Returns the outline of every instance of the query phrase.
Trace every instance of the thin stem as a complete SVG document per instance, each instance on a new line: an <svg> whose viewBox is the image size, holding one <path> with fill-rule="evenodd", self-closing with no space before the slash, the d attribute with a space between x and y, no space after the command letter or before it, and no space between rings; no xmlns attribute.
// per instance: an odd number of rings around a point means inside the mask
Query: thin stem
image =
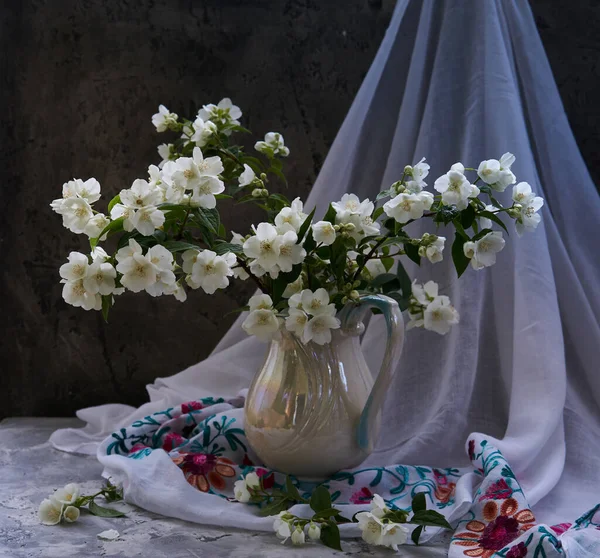
<svg viewBox="0 0 600 558"><path fill-rule="evenodd" d="M176 240L181 240L185 226L186 224L191 211L191 209L188 209L185 216L178 234L176 237Z"/></svg>
<svg viewBox="0 0 600 558"><path fill-rule="evenodd" d="M379 240L373 247L367 255L362 264L358 268L353 277L352 282L356 281L366 264L374 255L378 249L389 236L390 235L386 235Z"/></svg>
<svg viewBox="0 0 600 558"><path fill-rule="evenodd" d="M242 260L239 257L237 260L238 264L252 279L256 284L261 291L264 292L264 287L262 283L259 278L254 275L250 270L246 263Z"/></svg>

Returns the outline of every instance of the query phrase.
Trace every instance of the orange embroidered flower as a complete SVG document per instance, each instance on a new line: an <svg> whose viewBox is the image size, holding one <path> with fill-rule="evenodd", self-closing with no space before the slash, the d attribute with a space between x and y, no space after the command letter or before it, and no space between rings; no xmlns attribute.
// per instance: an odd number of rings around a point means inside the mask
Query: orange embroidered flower
<svg viewBox="0 0 600 558"><path fill-rule="evenodd" d="M437 485L434 491L434 495L439 501L443 503L447 503L451 499L454 494L456 483L451 482L444 486Z"/></svg>
<svg viewBox="0 0 600 558"><path fill-rule="evenodd" d="M487 524L481 521L473 520L466 524L467 531L458 533L453 540L453 544L469 548L464 551L464 555L471 557L491 558L497 551L509 544L521 534L534 526L535 518L531 510L525 509L518 511L518 502L513 498L509 498L499 506L497 502L492 500L487 502L484 506L482 512L483 517Z"/></svg>
<svg viewBox="0 0 600 558"><path fill-rule="evenodd" d="M173 462L183 470L187 482L198 489L203 492L208 492L211 486L219 490L223 490L226 485L225 478L235 477L236 473L233 462L226 458L208 454L196 453L186 453L172 458Z"/></svg>

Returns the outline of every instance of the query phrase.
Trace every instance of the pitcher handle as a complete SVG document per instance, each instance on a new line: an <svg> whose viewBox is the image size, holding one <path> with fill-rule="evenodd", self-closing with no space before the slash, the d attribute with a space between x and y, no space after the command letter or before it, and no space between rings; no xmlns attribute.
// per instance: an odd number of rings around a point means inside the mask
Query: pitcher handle
<svg viewBox="0 0 600 558"><path fill-rule="evenodd" d="M379 434L380 424L379 416L388 390L396 370L402 351L404 340L404 321L397 301L387 296L378 294L360 296L360 304L348 305L342 312L342 327L347 328L358 327L369 309L375 308L381 311L386 322L387 330L387 339L385 352L379 374L375 381L360 418L357 433L357 443L360 448L370 453L374 448Z"/></svg>

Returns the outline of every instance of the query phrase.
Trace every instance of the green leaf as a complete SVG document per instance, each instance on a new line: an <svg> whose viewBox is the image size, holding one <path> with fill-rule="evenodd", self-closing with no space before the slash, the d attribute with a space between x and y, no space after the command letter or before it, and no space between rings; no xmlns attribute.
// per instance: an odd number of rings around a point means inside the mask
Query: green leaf
<svg viewBox="0 0 600 558"><path fill-rule="evenodd" d="M366 244L379 238L381 236L379 235L370 235L372 236L367 236L362 238L359 243L358 246L359 247L366 245Z"/></svg>
<svg viewBox="0 0 600 558"><path fill-rule="evenodd" d="M218 211L215 209L208 209L199 207L194 209L194 213L198 219L199 223L203 225L211 232L218 235L218 232L220 224L220 219Z"/></svg>
<svg viewBox="0 0 600 558"><path fill-rule="evenodd" d="M404 267L401 261L398 261L397 275L400 285L401 292L404 297L410 297L412 290L412 284L411 280Z"/></svg>
<svg viewBox="0 0 600 558"><path fill-rule="evenodd" d="M316 208L314 208L311 213L310 213L302 224L298 232L298 237L297 244L301 244L302 240L303 242L304 237L310 226L311 222L316 210Z"/></svg>
<svg viewBox="0 0 600 558"><path fill-rule="evenodd" d="M337 213L336 211L330 203L327 211L323 219L323 221L329 222L333 225L336 225L335 224Z"/></svg>
<svg viewBox="0 0 600 558"><path fill-rule="evenodd" d="M426 502L425 494L423 492L419 492L413 497L411 506L413 513L416 513L427 509Z"/></svg>
<svg viewBox="0 0 600 558"><path fill-rule="evenodd" d="M471 260L465 256L463 248L465 241L464 237L457 232L452 247L452 255L453 261L459 278L467 268Z"/></svg>
<svg viewBox="0 0 600 558"><path fill-rule="evenodd" d="M404 249L406 256L418 265L420 265L421 258L418 252L418 247L408 242L404 244Z"/></svg>
<svg viewBox="0 0 600 558"><path fill-rule="evenodd" d="M460 221L460 219L456 218L453 222L454 225L458 234L459 234L466 240L464 241L469 241L470 239L469 235L466 232Z"/></svg>
<svg viewBox="0 0 600 558"><path fill-rule="evenodd" d="M447 521L445 517L441 514L435 511L431 510L426 510L415 513L410 519L409 523L421 525L428 526L442 527L448 529L452 529L452 527Z"/></svg>
<svg viewBox="0 0 600 558"><path fill-rule="evenodd" d="M114 196L110 202L109 202L107 211L110 215L110 213L112 209L116 204L121 203L120 195L118 193L115 197Z"/></svg>
<svg viewBox="0 0 600 558"><path fill-rule="evenodd" d="M293 505L293 502L284 498L276 500L260 510L259 513L262 516L270 516L280 514L278 513L287 509Z"/></svg>
<svg viewBox="0 0 600 558"><path fill-rule="evenodd" d="M419 539L424 529L424 525L420 525L414 529L411 534L411 539L415 545L419 546Z"/></svg>
<svg viewBox="0 0 600 558"><path fill-rule="evenodd" d="M303 499L300 494L297 488L293 483L290 476L286 476L285 486L287 494L296 501L301 502Z"/></svg>
<svg viewBox="0 0 600 558"><path fill-rule="evenodd" d="M335 550L342 551L341 544L339 529L334 522L328 522L323 524L321 528L321 534L320 539L322 543L326 546Z"/></svg>
<svg viewBox="0 0 600 558"><path fill-rule="evenodd" d="M489 219L501 226L506 232L508 234L509 234L507 228L504 223L496 214L489 211L483 211L478 213L479 218L480 217L484 217Z"/></svg>
<svg viewBox="0 0 600 558"><path fill-rule="evenodd" d="M385 273L379 275L372 280L371 285L373 287L378 287L383 285L392 281L398 280L396 274L390 273Z"/></svg>
<svg viewBox="0 0 600 558"><path fill-rule="evenodd" d="M460 215L460 211L454 206L450 206L442 205L437 211L435 216L433 219L434 222L447 224L453 221Z"/></svg>
<svg viewBox="0 0 600 558"><path fill-rule="evenodd" d="M338 515L341 513L340 510L333 508L327 508L329 509L322 510L314 514L313 519L327 519Z"/></svg>
<svg viewBox="0 0 600 558"><path fill-rule="evenodd" d="M276 193L272 193L269 197L270 199L274 199L282 203L286 206L290 206L291 204L288 198L285 196L281 194Z"/></svg>
<svg viewBox="0 0 600 558"><path fill-rule="evenodd" d="M389 196L391 195L391 190L389 189L385 189L387 190L383 190L376 196L376 200L374 201L379 201L379 200Z"/></svg>
<svg viewBox="0 0 600 558"><path fill-rule="evenodd" d="M383 207L379 207L375 209L372 216L372 220L375 221L383 214L384 210L384 208Z"/></svg>
<svg viewBox="0 0 600 558"><path fill-rule="evenodd" d="M172 240L174 241L167 241L163 243L163 246L172 253L181 252L188 250L200 250L199 246L186 242Z"/></svg>
<svg viewBox="0 0 600 558"><path fill-rule="evenodd" d="M384 266L384 267L388 273L393 266L394 264L394 258L390 257L385 257L387 258L381 258L381 261Z"/></svg>
<svg viewBox="0 0 600 558"><path fill-rule="evenodd" d="M225 242L215 242L213 249L218 255L222 255L226 253L231 252L237 254L243 254L243 249L242 245Z"/></svg>
<svg viewBox="0 0 600 558"><path fill-rule="evenodd" d="M120 511L113 509L102 507L98 505L92 500L89 504L88 509L92 514L101 517L110 518L125 517L126 514Z"/></svg>
<svg viewBox="0 0 600 558"><path fill-rule="evenodd" d="M487 234L491 232L494 232L490 229L483 229L472 238L473 243L474 242L482 238Z"/></svg>
<svg viewBox="0 0 600 558"><path fill-rule="evenodd" d="M113 234L111 233L122 231L123 227L124 217L122 217L110 222L101 232L96 238L90 238L90 245L92 250L96 247L98 243L100 238L101 238L106 234Z"/></svg>
<svg viewBox="0 0 600 558"><path fill-rule="evenodd" d="M470 228L475 220L476 212L473 206L469 204L466 209L462 211L460 217L461 223L464 229Z"/></svg>
<svg viewBox="0 0 600 558"><path fill-rule="evenodd" d="M103 295L102 298L102 315L105 322L108 323L108 314L113 302L113 296L111 295Z"/></svg>
<svg viewBox="0 0 600 558"><path fill-rule="evenodd" d="M410 295L409 296L405 296L399 292L391 291L384 293L391 298L397 301L400 309L402 312L408 308Z"/></svg>
<svg viewBox="0 0 600 558"><path fill-rule="evenodd" d="M220 223L218 231L218 235L223 238L226 236L226 231L225 226L221 223Z"/></svg>
<svg viewBox="0 0 600 558"><path fill-rule="evenodd" d="M318 512L328 509L332 508L331 497L327 488L321 485L315 489L311 495L310 500L310 506L313 511Z"/></svg>

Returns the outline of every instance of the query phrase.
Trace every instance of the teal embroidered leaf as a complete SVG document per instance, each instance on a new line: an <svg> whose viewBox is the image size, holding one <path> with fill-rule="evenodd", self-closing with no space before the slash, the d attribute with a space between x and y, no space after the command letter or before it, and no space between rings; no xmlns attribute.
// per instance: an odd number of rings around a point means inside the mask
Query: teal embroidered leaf
<svg viewBox="0 0 600 558"><path fill-rule="evenodd" d="M372 487L376 486L380 483L382 478L383 472L381 469L379 469L376 475L370 483L369 486Z"/></svg>

